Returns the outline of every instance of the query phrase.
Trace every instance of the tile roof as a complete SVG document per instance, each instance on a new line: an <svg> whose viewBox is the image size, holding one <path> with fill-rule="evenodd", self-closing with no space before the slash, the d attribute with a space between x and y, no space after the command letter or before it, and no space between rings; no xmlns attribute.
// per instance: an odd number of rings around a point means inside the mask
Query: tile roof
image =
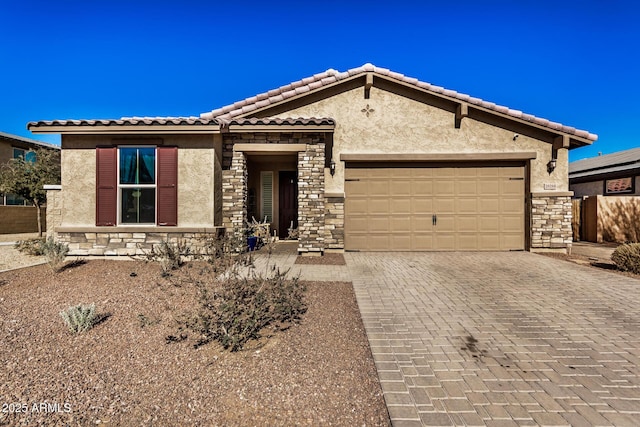
<svg viewBox="0 0 640 427"><path fill-rule="evenodd" d="M228 120L218 119L226 125L237 125L241 126L246 125L318 125L316 126L325 125L335 125L335 121L331 118L314 118L316 117L306 118L301 117L299 118L244 118Z"/></svg>
<svg viewBox="0 0 640 427"><path fill-rule="evenodd" d="M433 85L399 73L367 63L362 66L342 72L332 69L326 71L234 103L208 112L203 113L199 116L204 119L220 118L225 119L231 119L291 98L355 76L371 72L415 87L422 90L480 107L558 131L593 141L597 140L597 135L581 130L516 110L438 86Z"/></svg>
<svg viewBox="0 0 640 427"><path fill-rule="evenodd" d="M217 125L220 123L215 119L209 119L197 117L124 117L120 119L102 119L80 120L63 120L41 121L33 121L28 123L27 128L50 126L114 126L159 125Z"/></svg>
<svg viewBox="0 0 640 427"><path fill-rule="evenodd" d="M575 178L634 169L640 169L640 148L635 148L605 155L574 161L569 164L569 178Z"/></svg>

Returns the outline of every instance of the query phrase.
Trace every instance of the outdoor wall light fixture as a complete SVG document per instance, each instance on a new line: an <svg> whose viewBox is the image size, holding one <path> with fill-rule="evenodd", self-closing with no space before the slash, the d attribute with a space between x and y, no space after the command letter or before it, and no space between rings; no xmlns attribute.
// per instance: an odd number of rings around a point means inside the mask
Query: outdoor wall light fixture
<svg viewBox="0 0 640 427"><path fill-rule="evenodd" d="M336 169L336 164L334 160L331 160L330 165L330 172L331 176L334 176Z"/></svg>
<svg viewBox="0 0 640 427"><path fill-rule="evenodd" d="M554 171L556 167L556 163L557 163L555 158L552 158L547 164L547 170L549 174L550 174Z"/></svg>

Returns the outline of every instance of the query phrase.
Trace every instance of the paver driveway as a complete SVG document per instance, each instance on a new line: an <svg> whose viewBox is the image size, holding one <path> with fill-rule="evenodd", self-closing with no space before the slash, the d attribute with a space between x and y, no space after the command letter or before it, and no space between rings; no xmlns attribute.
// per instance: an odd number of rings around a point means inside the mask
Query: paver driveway
<svg viewBox="0 0 640 427"><path fill-rule="evenodd" d="M398 425L640 425L640 281L616 274L525 252L506 253L349 253L345 255L393 424Z"/></svg>

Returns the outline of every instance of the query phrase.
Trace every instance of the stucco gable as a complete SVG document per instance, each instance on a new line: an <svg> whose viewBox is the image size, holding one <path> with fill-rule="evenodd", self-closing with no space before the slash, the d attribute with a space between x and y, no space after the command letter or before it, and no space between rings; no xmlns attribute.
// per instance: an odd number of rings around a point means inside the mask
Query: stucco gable
<svg viewBox="0 0 640 427"><path fill-rule="evenodd" d="M349 88L363 86L365 93L372 86L382 83L391 83L405 87L418 93L435 97L457 111L458 120L466 116L470 109L486 114L494 115L520 123L529 125L556 133L570 136L573 147L589 144L597 139L597 135L529 114L438 86L383 68L368 63L360 67L341 72L331 69L289 84L211 111L199 115L204 119L222 119L227 120L251 117L264 117L273 112L281 116L284 112L315 101L323 96L331 96L342 86Z"/></svg>

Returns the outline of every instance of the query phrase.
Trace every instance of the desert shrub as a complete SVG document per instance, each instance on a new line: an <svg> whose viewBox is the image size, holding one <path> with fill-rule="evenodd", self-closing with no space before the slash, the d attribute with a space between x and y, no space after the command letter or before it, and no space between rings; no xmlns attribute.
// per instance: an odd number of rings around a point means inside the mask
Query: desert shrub
<svg viewBox="0 0 640 427"><path fill-rule="evenodd" d="M640 243L631 243L629 244L624 244L617 247L611 255L611 259L621 271L628 271L636 274L640 274Z"/></svg>
<svg viewBox="0 0 640 427"><path fill-rule="evenodd" d="M180 240L173 242L165 240L158 244L154 244L150 250L144 253L144 258L148 261L159 262L163 272L163 275L168 275L173 270L180 268L183 264L186 258L191 255L190 249L186 242L182 240Z"/></svg>
<svg viewBox="0 0 640 427"><path fill-rule="evenodd" d="M197 347L216 340L225 348L234 351L242 349L247 342L253 339L258 339L265 328L276 330L284 330L294 323L299 321L306 310L304 299L305 286L299 282L298 277L288 278L286 273L273 268L266 276L254 274L244 276L235 272L223 280L209 281L200 279L194 282L198 289L199 310L192 319L187 322L187 328L197 333L199 337L195 345Z"/></svg>
<svg viewBox="0 0 640 427"><path fill-rule="evenodd" d="M55 271L59 271L62 267L65 261L69 248L67 244L61 242L57 242L50 236L44 243L42 247L43 253L47 259L49 266Z"/></svg>
<svg viewBox="0 0 640 427"><path fill-rule="evenodd" d="M36 238L34 239L22 240L15 243L13 247L19 251L19 252L35 256L40 256L44 254L43 248L45 241L43 238Z"/></svg>
<svg viewBox="0 0 640 427"><path fill-rule="evenodd" d="M95 303L88 305L81 305L72 306L60 312L60 314L68 328L73 333L77 333L85 331L92 328L96 321Z"/></svg>
<svg viewBox="0 0 640 427"><path fill-rule="evenodd" d="M253 262L251 253L246 251L246 239L243 232L227 233L218 236L212 235L204 239L203 243L204 251L201 255L210 265L215 273L223 272L232 269L236 266L249 265Z"/></svg>

